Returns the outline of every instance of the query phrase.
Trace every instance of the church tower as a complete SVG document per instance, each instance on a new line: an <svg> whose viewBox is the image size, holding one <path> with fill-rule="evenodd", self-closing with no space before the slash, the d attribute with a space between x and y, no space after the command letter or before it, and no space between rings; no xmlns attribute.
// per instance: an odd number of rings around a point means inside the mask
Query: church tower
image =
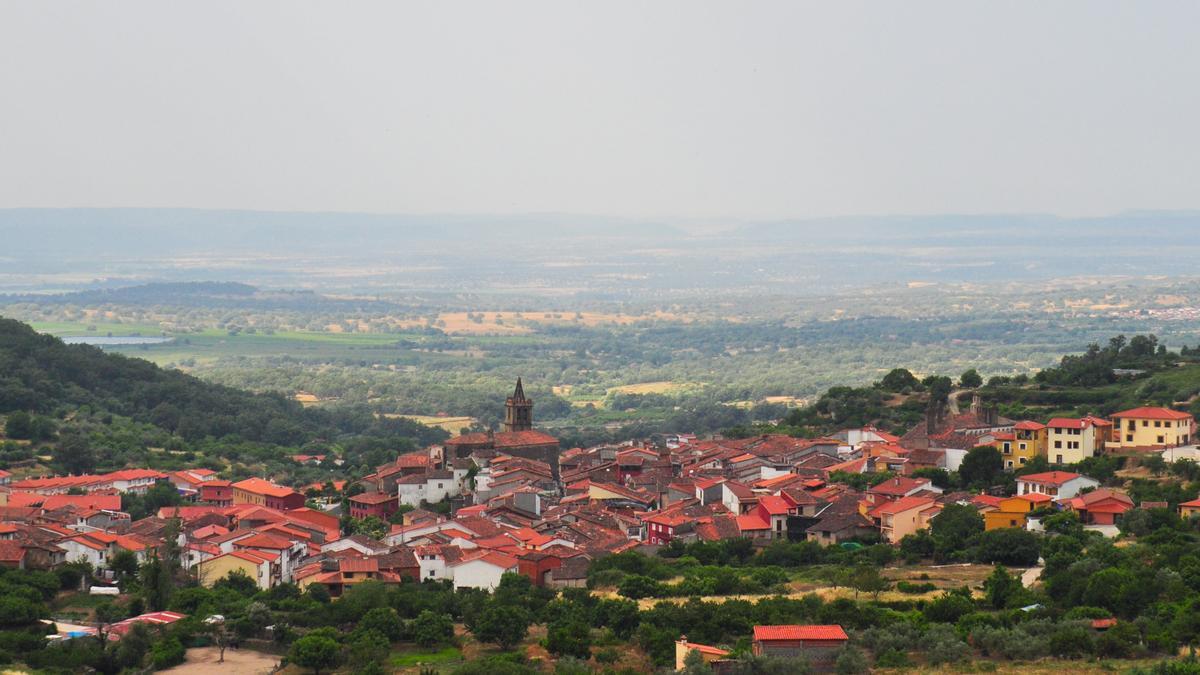
<svg viewBox="0 0 1200 675"><path fill-rule="evenodd" d="M532 430L533 425L532 414L534 401L525 397L521 380L519 376L512 396L506 398L505 420L502 427L503 432L511 432Z"/></svg>

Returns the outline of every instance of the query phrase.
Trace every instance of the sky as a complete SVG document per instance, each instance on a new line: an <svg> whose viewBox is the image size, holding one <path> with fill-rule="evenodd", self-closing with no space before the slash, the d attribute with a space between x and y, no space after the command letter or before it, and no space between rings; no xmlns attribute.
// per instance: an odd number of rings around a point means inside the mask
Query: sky
<svg viewBox="0 0 1200 675"><path fill-rule="evenodd" d="M1200 2L852 2L568 1L282 2L27 2L0 0L0 207L168 207L407 213L567 213L704 220L785 218L861 214L1000 213L1108 214L1129 209L1200 208Z"/></svg>

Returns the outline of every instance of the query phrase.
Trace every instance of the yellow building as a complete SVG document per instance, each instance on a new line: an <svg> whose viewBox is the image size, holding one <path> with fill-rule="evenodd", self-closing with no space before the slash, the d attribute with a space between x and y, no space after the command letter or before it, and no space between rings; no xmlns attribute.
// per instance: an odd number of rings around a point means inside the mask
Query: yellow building
<svg viewBox="0 0 1200 675"><path fill-rule="evenodd" d="M1050 496L1038 493L1032 493L1023 495L1002 499L998 509L982 513L985 521L985 530L1012 528L1025 528L1028 514L1040 507L1050 505L1052 500Z"/></svg>
<svg viewBox="0 0 1200 675"><path fill-rule="evenodd" d="M264 555L253 551L239 550L209 558L195 565L198 582L205 587L212 587L216 582L234 572L240 572L256 582L259 587L264 590L270 588L270 560Z"/></svg>
<svg viewBox="0 0 1200 675"><path fill-rule="evenodd" d="M1001 452L1005 470L1015 470L1027 464L1039 455L1045 455L1047 434L1045 425L1030 421L1022 421L1014 425L1013 433L995 433L995 446Z"/></svg>
<svg viewBox="0 0 1200 675"><path fill-rule="evenodd" d="M1112 423L1096 417L1086 416L1082 418L1052 418L1047 424L1047 439L1046 452L1047 460L1052 464L1073 464L1090 457L1101 455L1111 434Z"/></svg>
<svg viewBox="0 0 1200 675"><path fill-rule="evenodd" d="M1183 502L1178 505L1179 514L1182 519L1187 520L1200 513L1200 499L1196 499L1187 502Z"/></svg>
<svg viewBox="0 0 1200 675"><path fill-rule="evenodd" d="M712 646L688 642L686 636L681 636L676 642L675 655L676 671L684 669L684 662L690 652L695 651L699 652L705 663L709 663L728 657L729 651Z"/></svg>
<svg viewBox="0 0 1200 675"><path fill-rule="evenodd" d="M878 524L882 538L889 543L896 544L906 536L927 528L930 520L941 511L941 506L931 498L918 496L908 496L892 501L886 502L868 512L868 517Z"/></svg>
<svg viewBox="0 0 1200 675"><path fill-rule="evenodd" d="M1194 417L1190 414L1160 407L1140 407L1111 415L1113 426L1110 446L1117 449L1155 450L1181 446L1190 444L1193 435Z"/></svg>

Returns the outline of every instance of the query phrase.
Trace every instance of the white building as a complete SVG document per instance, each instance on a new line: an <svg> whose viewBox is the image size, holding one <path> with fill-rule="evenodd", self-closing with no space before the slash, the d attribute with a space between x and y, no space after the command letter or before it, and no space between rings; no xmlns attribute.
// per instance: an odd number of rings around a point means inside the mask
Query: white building
<svg viewBox="0 0 1200 675"><path fill-rule="evenodd" d="M1017 478L1017 496L1034 493L1049 495L1056 500L1068 499L1077 496L1082 489L1099 487L1100 483L1092 478L1069 472L1059 471L1052 471L1043 473L1022 476Z"/></svg>
<svg viewBox="0 0 1200 675"><path fill-rule="evenodd" d="M472 588L492 590L498 586L504 573L509 572L517 572L518 560L511 556L496 552L488 552L483 554L462 559L450 565L449 569L455 588Z"/></svg>

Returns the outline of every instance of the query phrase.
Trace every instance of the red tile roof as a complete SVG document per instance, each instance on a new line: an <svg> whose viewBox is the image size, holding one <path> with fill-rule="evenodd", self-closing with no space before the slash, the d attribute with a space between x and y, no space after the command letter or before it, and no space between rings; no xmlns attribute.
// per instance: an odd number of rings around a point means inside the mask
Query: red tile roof
<svg viewBox="0 0 1200 675"><path fill-rule="evenodd" d="M1113 418L1128 418L1147 419L1170 420L1181 420L1190 419L1194 416L1190 414L1162 407L1139 407L1109 415Z"/></svg>
<svg viewBox="0 0 1200 675"><path fill-rule="evenodd" d="M259 494L272 497L286 497L296 493L293 489L283 486L278 485L269 481L255 477L246 479L233 484L234 488L255 494Z"/></svg>
<svg viewBox="0 0 1200 675"><path fill-rule="evenodd" d="M1061 471L1052 471L1042 473L1019 476L1016 480L1048 485L1060 486L1070 481L1081 477L1081 474Z"/></svg>
<svg viewBox="0 0 1200 675"><path fill-rule="evenodd" d="M339 561L339 570L342 572L379 572L379 567L378 560L373 558L358 559L350 558L344 558Z"/></svg>
<svg viewBox="0 0 1200 675"><path fill-rule="evenodd" d="M1021 421L1014 424L1014 429L1021 430L1028 430L1035 431L1044 429L1047 426L1034 421Z"/></svg>
<svg viewBox="0 0 1200 675"><path fill-rule="evenodd" d="M1091 416L1086 416L1082 418L1053 418L1047 422L1047 427L1054 428L1081 429L1089 427L1087 426L1105 427L1113 425L1109 421Z"/></svg>
<svg viewBox="0 0 1200 675"><path fill-rule="evenodd" d="M373 505L383 504L389 502L394 501L398 499L397 495L378 492L364 492L349 498L351 502L356 502L364 504Z"/></svg>
<svg viewBox="0 0 1200 675"><path fill-rule="evenodd" d="M769 515L787 515L792 506L788 501L781 497L777 496L764 496L759 499L759 506L763 508Z"/></svg>
<svg viewBox="0 0 1200 675"><path fill-rule="evenodd" d="M927 497L913 496L909 496L892 502L886 503L878 507L871 511L871 516L882 515L892 515L915 509L927 507L936 503L933 499Z"/></svg>
<svg viewBox="0 0 1200 675"><path fill-rule="evenodd" d="M739 529L744 532L749 531L768 530L771 526L757 514L747 514L736 517L736 522Z"/></svg>
<svg viewBox="0 0 1200 675"><path fill-rule="evenodd" d="M845 641L849 638L840 625L768 625L753 627L755 641L794 641L798 640L815 641Z"/></svg>

